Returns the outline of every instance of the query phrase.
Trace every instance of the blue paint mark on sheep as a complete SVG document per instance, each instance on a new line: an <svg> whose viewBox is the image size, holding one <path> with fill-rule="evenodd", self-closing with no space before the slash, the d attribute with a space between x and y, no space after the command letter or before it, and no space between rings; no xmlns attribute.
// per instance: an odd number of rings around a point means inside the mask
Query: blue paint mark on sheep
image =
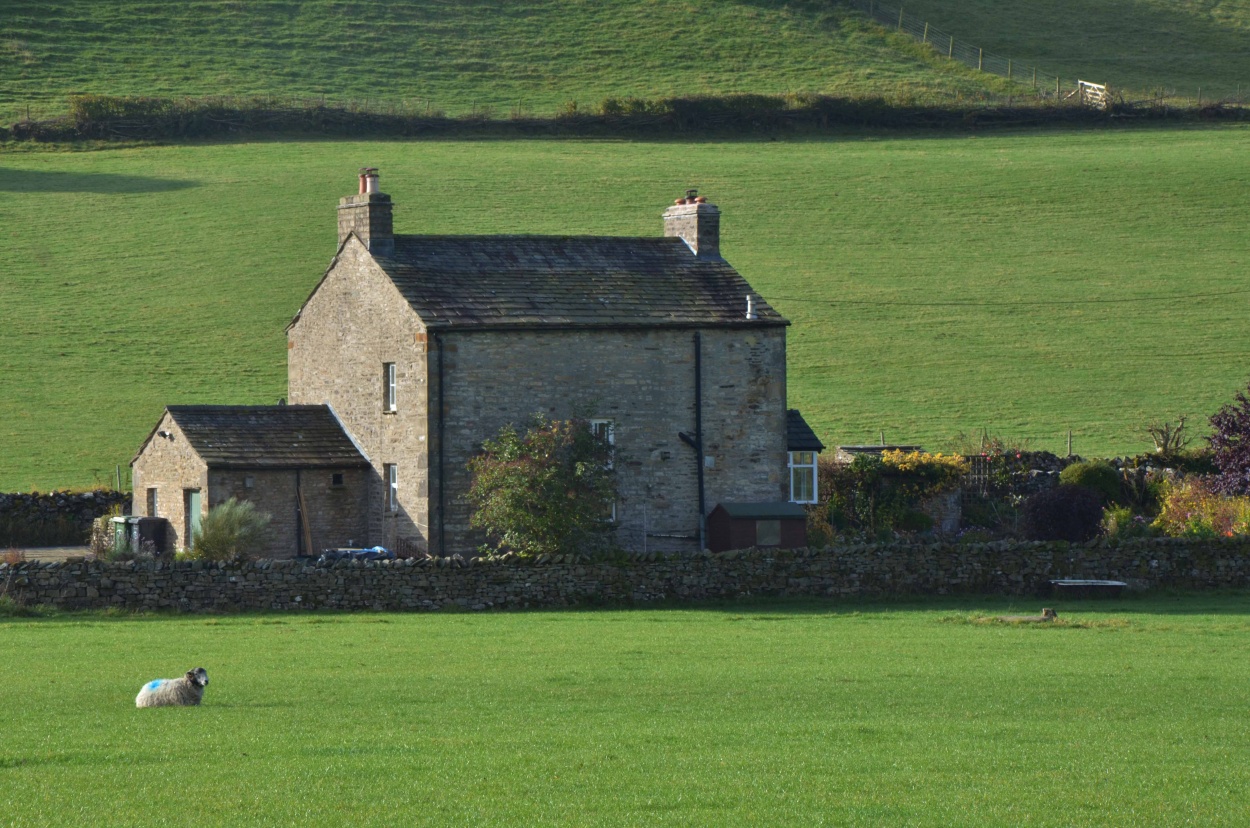
<svg viewBox="0 0 1250 828"><path fill-rule="evenodd" d="M149 690L155 690L163 684L165 680L161 679L157 679L150 682L146 685L144 689Z"/></svg>

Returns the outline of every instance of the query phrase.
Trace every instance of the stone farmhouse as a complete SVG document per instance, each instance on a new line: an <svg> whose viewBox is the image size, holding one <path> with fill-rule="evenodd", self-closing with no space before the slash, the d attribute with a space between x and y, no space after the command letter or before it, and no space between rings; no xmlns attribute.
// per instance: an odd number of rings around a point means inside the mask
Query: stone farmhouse
<svg viewBox="0 0 1250 828"><path fill-rule="evenodd" d="M816 455L823 447L799 414L786 406L786 329L789 324L719 254L719 210L692 190L663 213L663 235L642 238L514 235L444 236L395 234L392 199L378 189L377 170L365 170L356 193L338 203L338 249L325 274L288 327L289 410L320 410L335 420L366 466L346 464L347 451L320 467L343 475L344 499L365 505L342 526L309 532L299 520L285 535L286 555L343 541L440 554L471 554L486 539L469 527L467 461L509 422L521 428L536 414L552 418L584 417L613 445L619 497L612 507L618 542L625 547L693 551L707 546L706 516L720 503L780 504L815 501ZM151 438L135 460L136 504L144 502L142 468L153 445ZM194 504L205 510L215 502L210 463L207 499ZM242 490L231 479L231 492L257 498L256 489ZM261 444L254 456L278 463ZM289 504L268 511L304 514Z"/></svg>

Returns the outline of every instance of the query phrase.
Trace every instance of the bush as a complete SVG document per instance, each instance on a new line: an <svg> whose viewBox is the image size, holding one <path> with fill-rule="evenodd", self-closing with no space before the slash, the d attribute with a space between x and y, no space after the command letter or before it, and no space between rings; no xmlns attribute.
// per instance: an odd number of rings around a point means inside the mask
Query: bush
<svg viewBox="0 0 1250 828"><path fill-rule="evenodd" d="M1237 392L1233 402L1222 407L1210 420L1212 433L1208 440L1212 451L1214 463L1219 472L1213 483L1214 490L1229 495L1250 495L1250 400L1245 392Z"/></svg>
<svg viewBox="0 0 1250 828"><path fill-rule="evenodd" d="M475 505L469 525L486 530L497 541L497 548L524 555L563 554L602 550L609 545L612 506L616 497L612 445L594 433L587 419L549 420L537 415L530 429L522 436L509 424L494 439L484 442L483 452L468 463L473 478L467 498Z"/></svg>
<svg viewBox="0 0 1250 828"><path fill-rule="evenodd" d="M1104 504L1117 502L1120 498L1121 488L1121 476L1118 470L1108 462L1100 460L1073 463L1061 471L1059 478L1062 485L1082 486L1097 492L1102 498Z"/></svg>
<svg viewBox="0 0 1250 828"><path fill-rule="evenodd" d="M1216 490L1209 479L1197 477L1168 485L1161 496L1161 512L1152 525L1158 530L1172 537L1227 537L1250 534L1250 497L1225 495Z"/></svg>
<svg viewBox="0 0 1250 828"><path fill-rule="evenodd" d="M969 467L963 457L919 452L886 451L879 457L867 454L857 456L849 465L821 464L821 495L828 503L829 522L835 530L862 533L875 538L888 538L893 531L922 532L932 529L932 520L920 510L926 499L958 487Z"/></svg>
<svg viewBox="0 0 1250 828"><path fill-rule="evenodd" d="M1148 537L1154 534L1149 520L1143 516L1135 513L1131 508L1112 506L1104 510L1101 527L1104 535L1109 538L1119 540Z"/></svg>
<svg viewBox="0 0 1250 828"><path fill-rule="evenodd" d="M251 557L268 542L270 515L258 512L252 502L231 499L209 510L202 520L192 539L192 545L187 557L194 560L231 560Z"/></svg>
<svg viewBox="0 0 1250 828"><path fill-rule="evenodd" d="M1085 541L1097 536L1103 516L1100 494L1084 486L1072 485L1061 485L1055 488L1036 493L1024 502L1024 526L1027 537L1034 540L1064 540L1072 542Z"/></svg>

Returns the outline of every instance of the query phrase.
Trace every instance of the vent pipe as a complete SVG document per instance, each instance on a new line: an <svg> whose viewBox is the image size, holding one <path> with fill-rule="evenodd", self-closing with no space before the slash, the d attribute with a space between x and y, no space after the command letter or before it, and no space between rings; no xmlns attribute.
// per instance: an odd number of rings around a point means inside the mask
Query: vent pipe
<svg viewBox="0 0 1250 828"><path fill-rule="evenodd" d="M758 318L754 308L753 298L749 293L746 297L746 320L754 320Z"/></svg>

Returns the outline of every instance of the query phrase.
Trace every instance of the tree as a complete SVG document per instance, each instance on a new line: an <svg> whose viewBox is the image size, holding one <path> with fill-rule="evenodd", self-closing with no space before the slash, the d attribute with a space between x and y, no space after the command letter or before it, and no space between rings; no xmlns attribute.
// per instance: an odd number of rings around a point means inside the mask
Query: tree
<svg viewBox="0 0 1250 828"><path fill-rule="evenodd" d="M497 547L526 555L563 554L601 547L607 543L616 488L610 441L595 434L587 419L549 420L536 414L531 427L522 437L511 424L503 428L496 438L484 442L482 453L474 457L468 464L473 479L467 496L475 507L469 525L485 530L497 541Z"/></svg>
<svg viewBox="0 0 1250 828"><path fill-rule="evenodd" d="M1208 439L1218 473L1213 483L1214 490L1229 495L1250 495L1250 399L1245 391L1240 391L1235 395L1234 402L1225 405L1210 418L1212 433Z"/></svg>

